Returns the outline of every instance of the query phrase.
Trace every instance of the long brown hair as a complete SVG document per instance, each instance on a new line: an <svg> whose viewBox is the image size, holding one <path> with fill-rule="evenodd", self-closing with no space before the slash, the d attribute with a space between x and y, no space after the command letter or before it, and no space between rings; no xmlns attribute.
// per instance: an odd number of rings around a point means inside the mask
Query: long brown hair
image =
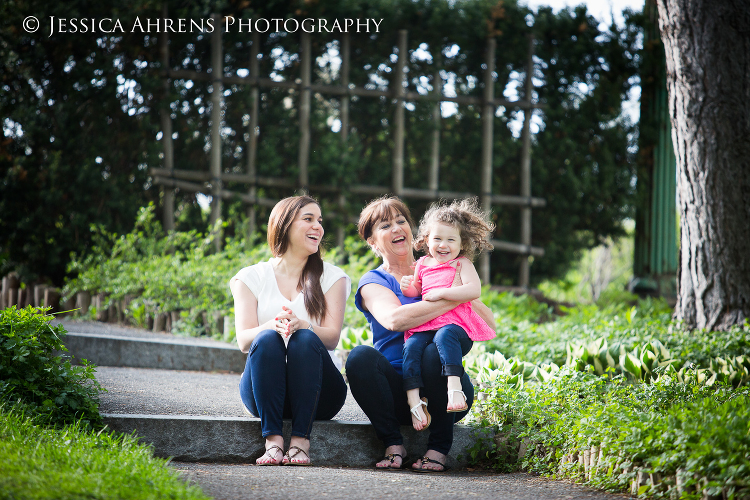
<svg viewBox="0 0 750 500"><path fill-rule="evenodd" d="M281 200L274 207L269 217L267 235L268 244L274 257L280 257L285 254L289 246L289 230L300 210L305 206L312 203L320 206L317 200L307 195L289 197ZM324 269L320 244L317 252L309 256L300 276L297 286L303 293L305 308L309 316L321 322L325 317L327 310L326 301L320 282Z"/></svg>

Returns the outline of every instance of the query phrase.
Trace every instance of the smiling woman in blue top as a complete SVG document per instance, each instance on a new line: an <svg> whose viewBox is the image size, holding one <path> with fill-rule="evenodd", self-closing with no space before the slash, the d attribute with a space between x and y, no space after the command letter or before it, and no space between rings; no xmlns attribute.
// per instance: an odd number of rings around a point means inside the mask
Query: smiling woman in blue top
<svg viewBox="0 0 750 500"><path fill-rule="evenodd" d="M429 427L428 450L412 464L406 463L407 456L399 426L412 424L412 418L403 385L402 363L403 357L404 331L417 327L455 308L456 302L446 300L422 301L417 297L407 297L402 292L400 284L403 277L413 275L415 260L412 247L412 220L409 210L401 200L395 197L384 197L369 203L361 212L358 225L360 235L383 260L383 264L361 277L355 299L356 306L366 317L373 333L374 347L358 346L348 355L346 370L352 395L369 418L379 438L385 446L385 457L376 464L376 468L389 469L410 467L417 472L439 472L445 470L445 461L453 442L453 427L468 411L449 413L446 380L435 343L428 345L423 354L421 368L423 382L422 395L426 398L431 420ZM491 311L477 299L470 304L480 317L494 330L494 319ZM461 378L461 385L468 404L472 404L474 391L469 378L464 372Z"/></svg>
<svg viewBox="0 0 750 500"><path fill-rule="evenodd" d="M332 419L344 404L347 392L346 385L340 372L340 363L333 352L338 343L343 323L345 304L351 289L351 280L342 270L322 260L319 246L324 234L320 205L308 195L282 199L272 210L268 224L268 243L274 257L267 261L243 268L230 281L234 302L238 346L249 355L240 382L240 397L248 412L260 418L266 452L255 462L259 465L309 465L310 434L314 420ZM282 418L292 418L292 435L288 451L283 453Z"/></svg>

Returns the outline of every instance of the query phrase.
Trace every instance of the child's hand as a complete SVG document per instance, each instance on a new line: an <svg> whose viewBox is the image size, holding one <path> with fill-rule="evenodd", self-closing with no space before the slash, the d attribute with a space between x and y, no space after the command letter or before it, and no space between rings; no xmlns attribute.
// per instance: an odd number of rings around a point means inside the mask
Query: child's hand
<svg viewBox="0 0 750 500"><path fill-rule="evenodd" d="M407 276L403 276L400 282L400 285L402 292L407 290L411 285L414 280L414 276L412 275L405 275Z"/></svg>
<svg viewBox="0 0 750 500"><path fill-rule="evenodd" d="M437 290L432 290L423 295L422 299L426 301L437 301L442 299L443 298L442 289L435 289Z"/></svg>

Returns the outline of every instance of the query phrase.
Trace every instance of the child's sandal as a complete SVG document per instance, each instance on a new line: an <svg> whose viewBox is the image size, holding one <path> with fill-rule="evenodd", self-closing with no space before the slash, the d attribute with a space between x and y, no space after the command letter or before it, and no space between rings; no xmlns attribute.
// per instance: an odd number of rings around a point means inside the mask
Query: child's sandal
<svg viewBox="0 0 750 500"><path fill-rule="evenodd" d="M427 409L427 405L428 401L427 398L421 398L421 402L410 409L413 416L421 422L421 418L418 411L421 406L424 406L423 412L424 412L427 422L421 430L425 430L430 426L431 420L431 416Z"/></svg>
<svg viewBox="0 0 750 500"><path fill-rule="evenodd" d="M461 390L448 390L448 405L453 407L454 403L454 397L455 393L459 393L463 396L464 400L464 404L462 407L450 409L447 409L447 413L461 412L468 410L467 399L465 393Z"/></svg>

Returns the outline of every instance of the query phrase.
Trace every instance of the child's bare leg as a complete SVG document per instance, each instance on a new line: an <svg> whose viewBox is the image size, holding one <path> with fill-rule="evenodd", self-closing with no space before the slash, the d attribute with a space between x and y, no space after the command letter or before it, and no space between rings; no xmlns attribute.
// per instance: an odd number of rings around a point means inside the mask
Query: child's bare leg
<svg viewBox="0 0 750 500"><path fill-rule="evenodd" d="M418 431L422 430L427 426L428 420L424 411L424 407L421 405L420 392L419 388L406 390L407 399L410 409L415 408L415 410L411 412L412 420L414 429Z"/></svg>
<svg viewBox="0 0 750 500"><path fill-rule="evenodd" d="M457 376L448 376L447 379L448 399L447 412L456 411L461 411L467 408L467 403L465 395L462 391L461 378Z"/></svg>

